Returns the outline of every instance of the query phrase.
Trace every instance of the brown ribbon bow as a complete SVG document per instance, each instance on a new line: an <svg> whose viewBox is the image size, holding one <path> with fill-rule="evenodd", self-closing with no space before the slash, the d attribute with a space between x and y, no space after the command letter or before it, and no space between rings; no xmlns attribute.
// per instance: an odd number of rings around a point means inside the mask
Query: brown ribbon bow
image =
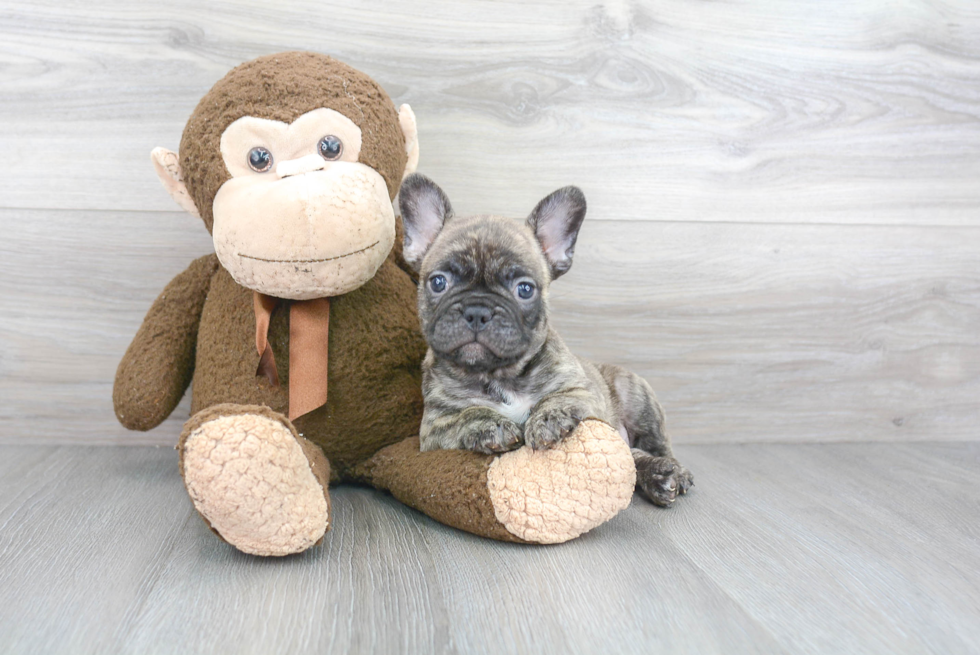
<svg viewBox="0 0 980 655"><path fill-rule="evenodd" d="M303 301L290 302L289 354L289 399L288 418L292 420L325 404L327 400L328 370L328 344L330 301L329 297ZM271 346L268 341L268 333L272 314L282 300L255 291L253 299L256 322L256 347L260 356L256 375L266 377L273 386L279 386L278 372Z"/></svg>

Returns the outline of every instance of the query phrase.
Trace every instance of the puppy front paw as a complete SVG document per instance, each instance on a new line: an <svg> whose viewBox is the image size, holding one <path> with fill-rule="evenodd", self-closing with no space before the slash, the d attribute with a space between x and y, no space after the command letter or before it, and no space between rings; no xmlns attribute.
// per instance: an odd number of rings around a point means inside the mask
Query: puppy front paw
<svg viewBox="0 0 980 655"><path fill-rule="evenodd" d="M465 449L485 454L495 454L509 451L519 447L522 443L523 434L519 425L501 416L481 418L471 422L466 425L462 443Z"/></svg>
<svg viewBox="0 0 980 655"><path fill-rule="evenodd" d="M533 413L529 418L524 429L524 439L526 444L537 450L541 450L553 447L571 433L578 425L582 419L581 412L573 407L552 407Z"/></svg>
<svg viewBox="0 0 980 655"><path fill-rule="evenodd" d="M693 475L675 459L670 457L655 457L643 452L640 456L634 456L637 475L637 484L644 496L653 503L662 507L668 507L675 501L678 495L686 494L693 484Z"/></svg>

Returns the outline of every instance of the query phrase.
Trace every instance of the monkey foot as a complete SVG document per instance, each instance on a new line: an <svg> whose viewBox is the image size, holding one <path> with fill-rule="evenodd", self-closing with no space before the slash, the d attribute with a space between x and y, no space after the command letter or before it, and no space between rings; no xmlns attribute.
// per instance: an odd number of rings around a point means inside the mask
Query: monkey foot
<svg viewBox="0 0 980 655"><path fill-rule="evenodd" d="M630 449L617 431L601 421L591 419L582 422L572 433L552 449L536 451L527 446L499 456L486 455L464 450L438 450L419 452L419 438L410 438L381 450L360 468L361 479L390 492L401 501L448 525L496 540L546 544L568 541L608 520L629 505L635 487L636 470Z"/></svg>
<svg viewBox="0 0 980 655"><path fill-rule="evenodd" d="M634 491L636 472L630 448L615 429L598 420L586 420L554 448L536 451L527 446L496 458L488 467L487 480L490 497L497 520L511 533L525 541L537 543L560 543L574 538L607 521L629 505Z"/></svg>
<svg viewBox="0 0 980 655"><path fill-rule="evenodd" d="M328 491L329 465L320 449L298 436L289 420L265 407L232 405L219 405L198 413L186 424L179 445L182 476L195 508L218 535L241 551L255 555L280 556L301 552L319 543L329 527L330 511Z"/></svg>

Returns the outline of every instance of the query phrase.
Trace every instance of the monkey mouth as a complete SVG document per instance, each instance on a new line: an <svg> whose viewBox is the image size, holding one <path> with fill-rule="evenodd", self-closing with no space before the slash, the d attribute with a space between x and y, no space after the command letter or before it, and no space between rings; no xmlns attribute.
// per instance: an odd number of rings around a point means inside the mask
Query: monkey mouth
<svg viewBox="0 0 980 655"><path fill-rule="evenodd" d="M331 257L310 259L272 259L253 256L241 253L236 253L240 258L269 263L319 263L331 261L351 256L368 251L378 245L381 241L377 241L372 244L354 251L341 255Z"/></svg>

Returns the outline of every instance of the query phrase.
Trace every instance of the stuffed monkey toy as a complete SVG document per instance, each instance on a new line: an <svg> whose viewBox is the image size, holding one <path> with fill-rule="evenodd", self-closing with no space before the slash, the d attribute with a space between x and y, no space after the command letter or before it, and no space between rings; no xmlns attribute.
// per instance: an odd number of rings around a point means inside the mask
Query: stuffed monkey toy
<svg viewBox="0 0 980 655"><path fill-rule="evenodd" d="M536 453L525 448L496 457L465 451L420 452L417 435L423 408L420 363L426 351L415 310L417 286L401 254L400 224L391 207L403 177L415 170L419 156L415 118L408 104L397 109L377 82L337 60L304 51L261 57L234 68L204 96L186 124L178 154L158 147L151 157L164 186L183 209L200 218L213 237L215 254L200 258L170 282L155 301L118 367L113 394L116 416L127 429L150 430L171 414L192 381L192 415L179 437L179 467L193 506L216 534L243 552L272 557L300 552L320 542L331 524L329 483L366 482L445 524L493 539L551 544L571 539L609 519L630 503L636 475L630 450L615 430L598 421L586 421L557 448Z"/></svg>

